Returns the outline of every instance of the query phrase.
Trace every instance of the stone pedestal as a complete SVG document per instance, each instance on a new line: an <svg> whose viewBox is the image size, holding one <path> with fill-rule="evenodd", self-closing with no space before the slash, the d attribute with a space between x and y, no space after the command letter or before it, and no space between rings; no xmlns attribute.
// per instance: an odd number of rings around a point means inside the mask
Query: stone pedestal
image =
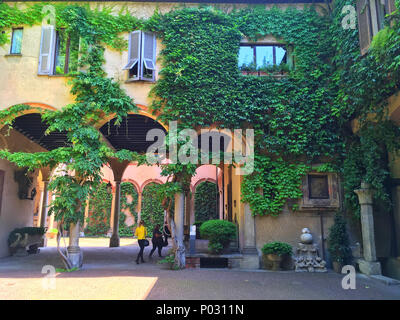
<svg viewBox="0 0 400 320"><path fill-rule="evenodd" d="M316 244L309 244L299 243L296 250L295 267L295 272L327 272L326 262L320 258L318 252L318 248Z"/></svg>
<svg viewBox="0 0 400 320"><path fill-rule="evenodd" d="M353 191L357 194L361 208L361 225L362 229L363 251L363 259L359 259L359 267L361 272L370 275L377 275L381 274L381 270L380 263L377 261L375 243L374 225L373 214L373 193L371 189L369 184L363 182L360 189Z"/></svg>
<svg viewBox="0 0 400 320"><path fill-rule="evenodd" d="M71 263L71 267L74 268L80 268L82 267L83 257L82 252L79 246L79 237L80 229L79 222L76 224L71 224L70 227L69 241L69 245L67 248L69 258Z"/></svg>
<svg viewBox="0 0 400 320"><path fill-rule="evenodd" d="M381 265L379 262L375 262L367 261L363 259L358 259L357 262L361 273L368 275L379 275L382 273L381 269Z"/></svg>

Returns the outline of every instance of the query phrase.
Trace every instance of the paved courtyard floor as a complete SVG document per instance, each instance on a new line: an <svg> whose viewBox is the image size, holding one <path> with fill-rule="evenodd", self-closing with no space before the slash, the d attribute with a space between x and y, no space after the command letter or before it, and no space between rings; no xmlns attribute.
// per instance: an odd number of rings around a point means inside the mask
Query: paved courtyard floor
<svg viewBox="0 0 400 320"><path fill-rule="evenodd" d="M135 239L121 239L121 246L117 248L108 248L109 239L82 238L80 242L84 257L84 265L81 271L55 273L55 289L42 272L43 265L51 265L57 268L64 268L56 251L54 239L49 241L49 246L41 249L39 254L22 257L9 257L0 259L0 300L9 299L160 299L200 299L204 300L221 299L342 299L400 299L400 286L389 286L362 276L357 276L356 290L344 290L341 286L342 276L333 272L322 273L296 273L291 271L273 272L259 270L253 271L245 271L221 269L188 269L180 271L164 270L157 263L158 259L156 251L154 259L148 260L149 246L145 251L146 263L137 265L135 259L139 249ZM164 249L163 254L168 250Z"/></svg>

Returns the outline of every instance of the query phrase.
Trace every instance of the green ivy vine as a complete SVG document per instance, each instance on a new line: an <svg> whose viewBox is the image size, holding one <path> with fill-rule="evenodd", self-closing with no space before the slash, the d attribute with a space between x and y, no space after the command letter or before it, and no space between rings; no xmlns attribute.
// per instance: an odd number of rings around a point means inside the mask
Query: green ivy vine
<svg viewBox="0 0 400 320"><path fill-rule="evenodd" d="M400 77L399 59L400 45L399 10L386 19L387 28L376 37L367 57L360 57L357 29L342 29L342 7L347 4L355 5L355 0L335 0L332 12L318 13L314 5L306 5L302 10L292 7L284 10L277 7L267 10L262 6L252 6L227 13L214 7L176 8L163 15L156 11L148 20L134 18L124 6L117 14L112 14L112 8L92 9L87 5L56 3L57 25L83 39L81 65L88 67L87 71L71 74L70 87L76 101L59 111L45 113L42 118L50 125L48 132L67 131L70 146L43 153L10 153L5 150L0 151L0 156L19 165L34 168L62 163L78 174L57 177L50 186L57 196L50 211L56 213L56 218L72 222L82 219L82 204L101 181L100 170L109 157L144 163L143 157L126 150L112 151L102 141L94 125L107 115L116 114L118 124L129 112L137 110L133 102L113 79L108 79L103 68L105 46L121 51L127 49L121 33L139 29L155 31L162 40L164 46L160 56L163 66L159 79L152 89L153 102L151 106L154 112L161 112L160 121L179 120L180 128L198 128L216 124L221 128L244 128L250 125L255 131L255 173L244 177L242 188L242 200L249 203L253 213L257 215L278 215L287 199L301 198L301 179L314 163L327 162L327 167L337 167L344 176L347 208L357 214L357 205L353 190L360 185L361 180L369 181L376 190L376 198L390 203L390 197L385 186L389 176L385 154L399 149L399 129L385 117L384 100L399 89ZM245 37L252 41L261 39L270 34L292 49L296 67L285 78L243 76L238 69L238 55L241 38ZM26 10L0 3L0 31L16 25L32 25L41 23L43 4L28 5ZM156 192L170 195L180 188L187 191L187 184L195 170L195 166L177 164L163 168L163 175L172 175L176 178ZM22 110L0 112L0 117L9 123ZM360 119L360 129L355 136L347 124L354 118ZM0 46L8 41L5 34L0 34ZM368 117L371 113L376 116L373 121Z"/></svg>

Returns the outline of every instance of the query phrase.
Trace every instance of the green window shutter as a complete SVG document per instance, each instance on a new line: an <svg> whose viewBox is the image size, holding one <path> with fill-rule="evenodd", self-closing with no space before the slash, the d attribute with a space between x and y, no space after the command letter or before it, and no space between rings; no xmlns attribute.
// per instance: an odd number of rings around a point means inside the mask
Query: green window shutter
<svg viewBox="0 0 400 320"><path fill-rule="evenodd" d="M42 28L40 48L38 74L43 75L52 75L52 69L54 62L55 43L56 39L56 32L54 26L43 26Z"/></svg>

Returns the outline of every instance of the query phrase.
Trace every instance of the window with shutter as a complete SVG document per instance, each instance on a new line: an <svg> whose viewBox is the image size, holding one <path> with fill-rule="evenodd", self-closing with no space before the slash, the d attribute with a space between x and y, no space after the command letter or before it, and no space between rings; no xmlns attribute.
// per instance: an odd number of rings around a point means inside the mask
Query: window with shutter
<svg viewBox="0 0 400 320"><path fill-rule="evenodd" d="M129 71L128 76L128 80L137 80L154 81L155 77L156 61L156 39L155 34L150 32L135 31L130 33L129 39L128 54L128 62L123 69Z"/></svg>
<svg viewBox="0 0 400 320"><path fill-rule="evenodd" d="M129 77L131 80L135 80L139 79L140 71L140 61L141 45L140 47L141 41L141 31L135 31L130 33L129 37L128 56L128 62L126 66L122 69L129 70Z"/></svg>
<svg viewBox="0 0 400 320"><path fill-rule="evenodd" d="M395 4L395 0L386 0L385 7L386 5L386 13L389 14L396 10Z"/></svg>
<svg viewBox="0 0 400 320"><path fill-rule="evenodd" d="M142 48L141 75L141 79L143 80L154 81L155 65L156 45L156 39L154 33L146 32L142 32Z"/></svg>
<svg viewBox="0 0 400 320"><path fill-rule="evenodd" d="M39 60L38 74L43 75L48 75L52 74L54 55L55 48L56 32L53 26L43 26L42 29Z"/></svg>
<svg viewBox="0 0 400 320"><path fill-rule="evenodd" d="M357 9L358 27L359 36L359 40L361 55L364 55L367 51L371 42L372 36L371 14L370 13L369 0L358 0L356 5Z"/></svg>

